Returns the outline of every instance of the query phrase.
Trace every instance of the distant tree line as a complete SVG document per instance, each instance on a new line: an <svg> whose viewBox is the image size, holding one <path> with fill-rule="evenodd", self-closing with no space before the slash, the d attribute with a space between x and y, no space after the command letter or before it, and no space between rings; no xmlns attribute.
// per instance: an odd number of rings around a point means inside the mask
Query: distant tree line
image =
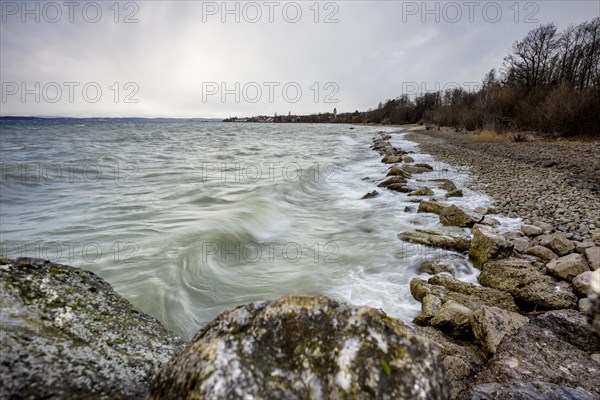
<svg viewBox="0 0 600 400"><path fill-rule="evenodd" d="M559 32L555 24L549 23L533 29L521 40L514 43L510 52L505 58L499 73L494 69L487 73L478 89L469 91L458 87L442 91L424 93L414 96L402 95L379 104L376 109L360 112L334 114L330 113L296 116L270 117L270 122L319 122L393 124L422 123L441 125L467 130L482 129L499 131L514 130L523 130L567 136L576 135L600 135L600 17Z"/></svg>

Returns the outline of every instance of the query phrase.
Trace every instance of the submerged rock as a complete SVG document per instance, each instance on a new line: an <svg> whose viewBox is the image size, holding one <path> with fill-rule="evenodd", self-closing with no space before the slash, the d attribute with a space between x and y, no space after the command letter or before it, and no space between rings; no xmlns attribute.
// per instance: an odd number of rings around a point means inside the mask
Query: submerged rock
<svg viewBox="0 0 600 400"><path fill-rule="evenodd" d="M413 165L416 167L423 168L429 170L429 171L433 171L433 167L431 165L424 163L417 163Z"/></svg>
<svg viewBox="0 0 600 400"><path fill-rule="evenodd" d="M442 256L424 262L419 266L418 273L427 273L433 275L445 272L450 273L453 277L457 271L469 271L469 264L464 256L457 255L452 255Z"/></svg>
<svg viewBox="0 0 600 400"><path fill-rule="evenodd" d="M401 176L408 179L412 175L400 167L395 165L389 169L387 174L385 175L388 176Z"/></svg>
<svg viewBox="0 0 600 400"><path fill-rule="evenodd" d="M390 154L391 155L387 155L380 161L383 163L389 164L393 164L398 163L402 161L402 157L400 155Z"/></svg>
<svg viewBox="0 0 600 400"><path fill-rule="evenodd" d="M442 182L440 186L440 188L447 191L447 192L451 192L456 190L458 189L454 182L452 180L446 179L438 179L433 181Z"/></svg>
<svg viewBox="0 0 600 400"><path fill-rule="evenodd" d="M376 197L380 194L379 193L377 190L372 190L374 191L365 194L361 199L368 199Z"/></svg>
<svg viewBox="0 0 600 400"><path fill-rule="evenodd" d="M0 371L0 398L59 398L78 399L101 398L142 398L154 376L184 344L183 340L167 330L155 319L134 308L132 304L115 292L107 282L91 272L38 259L18 259L14 261L4 259L0 268L0 298L2 306L2 338L0 348L2 367Z"/></svg>
<svg viewBox="0 0 600 400"><path fill-rule="evenodd" d="M435 194L434 193L430 188L424 187L422 187L420 188L409 193L408 192L408 196L432 196Z"/></svg>
<svg viewBox="0 0 600 400"><path fill-rule="evenodd" d="M445 196L446 198L457 197L463 197L463 192L461 189L457 189L452 191L451 191L446 194Z"/></svg>
<svg viewBox="0 0 600 400"><path fill-rule="evenodd" d="M439 215L444 209L448 207L448 205L443 204L436 201L434 201L422 200L419 204L418 212L429 213L433 213Z"/></svg>
<svg viewBox="0 0 600 400"><path fill-rule="evenodd" d="M382 187L386 188L390 186L390 185L399 184L403 185L407 183L406 179L401 176L393 176L377 185L379 186L377 187Z"/></svg>
<svg viewBox="0 0 600 400"><path fill-rule="evenodd" d="M405 186L404 184L398 183L393 183L395 184L391 184L386 188L389 190L405 193L409 193L413 191L415 189Z"/></svg>
<svg viewBox="0 0 600 400"><path fill-rule="evenodd" d="M205 328L197 333L191 344L158 375L151 388L149 399L193 398L222 399L247 397L289 399L328 398L368 399L373 398L402 399L449 399L448 383L444 375L442 362L429 344L399 322L372 308L350 306L324 297L284 297L274 301L266 301L240 306L223 313Z"/></svg>
<svg viewBox="0 0 600 400"><path fill-rule="evenodd" d="M433 169L422 166L408 164L404 164L402 167L405 171L411 174L415 174L428 172L433 171L431 170Z"/></svg>

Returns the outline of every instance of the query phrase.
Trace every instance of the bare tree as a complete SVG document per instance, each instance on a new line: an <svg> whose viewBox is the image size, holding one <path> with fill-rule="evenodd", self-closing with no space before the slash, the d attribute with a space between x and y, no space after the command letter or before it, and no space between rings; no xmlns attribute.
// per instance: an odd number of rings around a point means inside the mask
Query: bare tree
<svg viewBox="0 0 600 400"><path fill-rule="evenodd" d="M512 53L505 57L504 62L506 81L507 84L524 88L530 90L536 87L550 83L555 63L557 45L557 29L553 22L539 27L530 31L523 40L515 42L512 49Z"/></svg>

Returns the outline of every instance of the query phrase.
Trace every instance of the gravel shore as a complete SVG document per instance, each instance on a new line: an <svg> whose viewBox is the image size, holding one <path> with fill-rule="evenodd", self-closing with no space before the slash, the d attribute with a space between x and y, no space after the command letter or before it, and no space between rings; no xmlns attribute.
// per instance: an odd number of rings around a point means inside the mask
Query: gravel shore
<svg viewBox="0 0 600 400"><path fill-rule="evenodd" d="M486 193L495 200L495 206L499 213L512 217L522 217L526 224L536 220L552 224L557 230L567 233L567 237L577 240L591 239L600 240L600 141L548 140L538 138L525 142L513 142L496 138L484 138L472 133L457 133L449 129L427 130L423 128L408 134L407 139L418 143L422 151L469 172L474 177L468 186L472 189Z"/></svg>

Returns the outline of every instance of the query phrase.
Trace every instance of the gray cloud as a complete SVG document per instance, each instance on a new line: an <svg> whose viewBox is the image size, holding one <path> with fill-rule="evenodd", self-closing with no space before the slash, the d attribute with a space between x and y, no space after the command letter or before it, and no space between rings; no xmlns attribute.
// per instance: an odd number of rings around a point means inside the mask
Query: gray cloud
<svg viewBox="0 0 600 400"><path fill-rule="evenodd" d="M497 68L515 40L540 23L554 22L562 29L600 15L599 3L595 1L493 2L426 2L427 10L438 10L425 14L424 2L380 1L350 1L320 2L317 23L314 2L226 2L229 11L237 7L240 23L235 22L236 13L223 15L223 2L179 1L120 2L118 17L111 2L79 2L70 23L64 2L4 2L0 30L0 71L3 92L1 115L219 117L281 113L308 113L332 110L349 111L376 106L379 101L398 96L409 87L433 90L454 83L461 84L478 81L492 68ZM32 92L22 101L21 84L33 90L40 83L40 102ZM33 9L38 3L40 21L35 23L32 13L21 21L23 8ZM50 22L54 4L61 8L62 16L54 23ZM221 100L221 84L239 95L239 103L231 93ZM102 9L102 15L95 24L85 20L95 18L95 3ZM124 23L123 19L133 11L138 23ZM303 12L296 23L285 21L295 17L297 7ZM220 93L203 96L203 90L216 88ZM338 22L324 23L323 19L331 13ZM297 102L292 102L297 87L303 91ZM255 24L246 20L257 19L256 9L261 9L262 16ZM273 22L269 21L269 4L274 5ZM97 87L103 91L97 102L93 102ZM287 99L282 89L286 83L289 89ZM338 103L325 103L326 95ZM269 97L269 86L274 89L271 103ZM69 84L73 89L73 97L69 100ZM56 86L62 89L61 97L57 95ZM263 91L258 99L256 87ZM87 82L87 93L81 92Z"/></svg>

